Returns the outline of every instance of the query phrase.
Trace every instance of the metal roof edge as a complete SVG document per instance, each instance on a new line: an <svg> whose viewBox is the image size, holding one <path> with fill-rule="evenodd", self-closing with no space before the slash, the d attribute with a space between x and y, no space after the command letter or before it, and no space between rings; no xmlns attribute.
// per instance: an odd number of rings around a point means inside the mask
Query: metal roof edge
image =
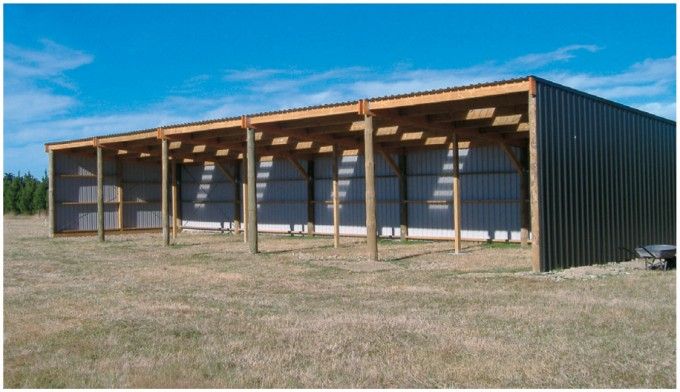
<svg viewBox="0 0 680 392"><path fill-rule="evenodd" d="M577 94L621 109L630 111L665 122L676 125L676 121L659 116L633 107L614 101L567 86L533 75L528 76L534 78L537 82L542 83Z"/></svg>

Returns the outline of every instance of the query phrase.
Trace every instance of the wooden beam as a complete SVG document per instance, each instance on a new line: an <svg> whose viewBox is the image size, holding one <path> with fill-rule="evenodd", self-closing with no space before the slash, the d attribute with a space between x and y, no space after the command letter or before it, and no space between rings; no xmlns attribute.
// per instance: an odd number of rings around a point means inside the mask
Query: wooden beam
<svg viewBox="0 0 680 392"><path fill-rule="evenodd" d="M398 164L393 159L390 154L382 149L378 149L379 152L385 161L395 174L397 177L401 178L402 174Z"/></svg>
<svg viewBox="0 0 680 392"><path fill-rule="evenodd" d="M130 143L128 142L135 141L145 140L149 143L153 143L156 139L158 134L156 130L148 131L148 132L128 134L124 135L116 135L98 138L99 144L107 144L123 142Z"/></svg>
<svg viewBox="0 0 680 392"><path fill-rule="evenodd" d="M105 240L104 228L105 224L104 211L104 174L103 155L103 151L102 147L97 145L96 148L97 156L96 160L97 174L97 222L98 238L101 243Z"/></svg>
<svg viewBox="0 0 680 392"><path fill-rule="evenodd" d="M220 129L225 130L232 129L236 130L241 128L241 122L240 118L232 118L224 120L213 121L184 125L173 126L164 128L164 133L167 138L174 135L190 133L199 133L205 131Z"/></svg>
<svg viewBox="0 0 680 392"><path fill-rule="evenodd" d="M310 177L309 173L300 164L296 159L291 156L286 156L286 158L305 180L309 181Z"/></svg>
<svg viewBox="0 0 680 392"><path fill-rule="evenodd" d="M45 145L45 149L47 152L52 151L65 150L78 148L91 147L93 146L93 139L86 139L84 140L70 141L58 143L49 143Z"/></svg>
<svg viewBox="0 0 680 392"><path fill-rule="evenodd" d="M365 115L364 148L365 172L365 200L366 222L367 237L368 257L370 261L378 261L377 236L376 209L375 180L374 155L374 143L373 138L374 134L373 121L373 117L369 115Z"/></svg>
<svg viewBox="0 0 680 392"><path fill-rule="evenodd" d="M313 142L323 144L333 145L336 144L342 147L349 148L356 147L357 141L353 139L335 137L331 135L318 133L320 134L310 132L305 129L299 129L283 128L272 125L261 125L256 128L263 132L278 135L289 139L290 143Z"/></svg>
<svg viewBox="0 0 680 392"><path fill-rule="evenodd" d="M315 232L315 195L314 166L314 159L308 160L307 176L306 181L307 179L307 234L310 236L314 236Z"/></svg>
<svg viewBox="0 0 680 392"><path fill-rule="evenodd" d="M245 155L241 162L242 184L242 204L241 208L242 212L243 225L245 228L243 231L243 239L245 243L247 243L248 233L247 226L248 228L248 199L249 201L248 192L248 178L247 159Z"/></svg>
<svg viewBox="0 0 680 392"><path fill-rule="evenodd" d="M415 105L432 104L440 102L458 101L462 100L524 92L528 91L529 87L527 79L519 81L500 84L493 84L481 86L474 86L466 88L453 89L446 91L427 94L410 95L403 97L398 96L390 99L385 99L371 102L371 108L375 109L401 107Z"/></svg>
<svg viewBox="0 0 680 392"><path fill-rule="evenodd" d="M521 164L507 144L503 142L500 142L499 145L505 154L509 159L511 163L511 164L517 173L521 176L523 171L522 165Z"/></svg>
<svg viewBox="0 0 680 392"><path fill-rule="evenodd" d="M161 139L161 148L162 152L161 165L161 177L162 175L161 184L161 221L163 242L164 246L169 246L170 242L168 215L168 164L168 139Z"/></svg>
<svg viewBox="0 0 680 392"><path fill-rule="evenodd" d="M334 146L332 158L332 192L333 214L333 230L334 248L338 248L340 243L339 241L340 237L339 227L340 221L339 204L338 163L338 159L339 159L337 146Z"/></svg>
<svg viewBox="0 0 680 392"><path fill-rule="evenodd" d="M248 222L246 228L248 232L248 239L249 249L252 254L258 253L257 215L256 170L255 139L255 128L247 128L247 157L248 195Z"/></svg>
<svg viewBox="0 0 680 392"><path fill-rule="evenodd" d="M534 87L534 92L529 94L528 101L529 139L529 166L531 225L532 244L531 248L532 262L532 270L539 273L542 269L542 264L540 248L541 242L540 231L539 176L540 163L538 160L538 134L536 116L537 118L536 101L536 92ZM531 82L535 87L535 81L532 77Z"/></svg>
<svg viewBox="0 0 680 392"><path fill-rule="evenodd" d="M417 118L412 118L399 114L398 111L392 110L382 110L373 112L378 116L383 116L397 122L401 125L416 127L444 136L449 136L454 133L456 133L458 137L465 137L469 139L485 140L498 142L504 140L500 135L496 135L483 133L476 129L456 129L452 126L441 123L435 123Z"/></svg>
<svg viewBox="0 0 680 392"><path fill-rule="evenodd" d="M251 120L253 125L255 126L268 123L274 123L284 121L307 120L307 119L324 117L348 115L356 114L356 107L354 103L350 104L338 105L333 106L289 111L282 113L263 114L263 115L252 116Z"/></svg>
<svg viewBox="0 0 680 392"><path fill-rule="evenodd" d="M527 169L528 163L528 148L521 148L521 157L522 169L520 173L520 221L521 225L520 234L520 242L522 247L528 246L530 226L531 222L530 223L529 188L529 174Z"/></svg>
<svg viewBox="0 0 680 392"><path fill-rule="evenodd" d="M235 171L234 176L236 180L233 185L234 193L234 204L233 208L234 210L233 233L238 234L241 229L241 205L242 201L241 196L241 186L243 174L239 163L237 162L234 166Z"/></svg>
<svg viewBox="0 0 680 392"><path fill-rule="evenodd" d="M398 158L399 164L399 170L400 174L399 179L399 201L400 223L400 240L405 241L408 235L408 225L407 184L407 154L401 153Z"/></svg>
<svg viewBox="0 0 680 392"><path fill-rule="evenodd" d="M452 169L453 185L452 199L453 213L454 245L455 253L460 253L461 249L461 205L460 178L459 168L460 164L458 143L457 136L454 135L452 139L453 171Z"/></svg>
<svg viewBox="0 0 680 392"><path fill-rule="evenodd" d="M176 239L177 235L178 225L178 200L177 177L177 163L173 162L171 165L171 185L172 201L171 199L172 207L172 238Z"/></svg>
<svg viewBox="0 0 680 392"><path fill-rule="evenodd" d="M53 238L55 234L55 200L54 196L55 178L54 151L50 150L48 152L48 234L50 238Z"/></svg>
<svg viewBox="0 0 680 392"><path fill-rule="evenodd" d="M123 166L122 161L118 159L116 162L116 181L118 209L117 213L118 221L118 228L121 232L124 228L124 210L123 175Z"/></svg>

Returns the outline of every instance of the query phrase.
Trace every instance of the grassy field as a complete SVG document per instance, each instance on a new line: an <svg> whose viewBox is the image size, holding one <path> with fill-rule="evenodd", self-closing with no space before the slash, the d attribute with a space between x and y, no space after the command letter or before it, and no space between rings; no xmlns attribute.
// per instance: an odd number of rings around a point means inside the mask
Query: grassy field
<svg viewBox="0 0 680 392"><path fill-rule="evenodd" d="M381 263L362 262L364 248L359 239L344 239L341 249L335 251L329 238L261 236L261 255L250 256L240 236L182 233L173 247L163 248L158 234L108 236L108 242L99 245L93 237L47 239L45 219L5 217L4 226L4 387L664 387L675 388L675 272L643 271L639 262L567 270L549 274L530 274L529 252L525 249L468 244L463 255L452 255L448 242L406 243L380 241Z"/></svg>

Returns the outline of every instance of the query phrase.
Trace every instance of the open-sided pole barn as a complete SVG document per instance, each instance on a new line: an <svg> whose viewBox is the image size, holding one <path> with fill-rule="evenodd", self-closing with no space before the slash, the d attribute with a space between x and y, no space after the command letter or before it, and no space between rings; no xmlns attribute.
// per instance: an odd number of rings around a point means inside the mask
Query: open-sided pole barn
<svg viewBox="0 0 680 392"><path fill-rule="evenodd" d="M258 252L258 232L303 233L309 235L332 235L336 248L342 236L366 236L368 258L378 260L378 236L452 240L452 249L459 253L462 240L516 241L532 247L532 267L536 271L626 259L623 248L654 242L674 243L675 236L675 122L533 77L512 80L235 117L90 138L45 144L49 157L49 235L98 233L100 241L109 233L159 229L167 246L182 228L242 232L252 253Z"/></svg>

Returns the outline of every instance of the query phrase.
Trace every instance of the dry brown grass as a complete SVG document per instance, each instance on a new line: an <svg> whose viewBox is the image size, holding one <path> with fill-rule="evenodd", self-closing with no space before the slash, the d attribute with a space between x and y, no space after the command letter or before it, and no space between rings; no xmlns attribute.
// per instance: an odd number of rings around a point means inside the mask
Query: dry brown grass
<svg viewBox="0 0 680 392"><path fill-rule="evenodd" d="M528 272L529 252L516 248L502 249L470 244L463 255L451 255L448 242L416 243L381 242L381 263L364 262L362 241L344 239L342 248L334 251L328 238L301 239L282 236L262 236L261 255L251 257L240 237L226 235L182 234L174 247L162 248L159 235L112 236L102 245L92 237L47 239L44 221L33 218L6 218L4 224L4 378L6 387L664 387L675 388L675 272L643 271L637 262L536 275Z"/></svg>

